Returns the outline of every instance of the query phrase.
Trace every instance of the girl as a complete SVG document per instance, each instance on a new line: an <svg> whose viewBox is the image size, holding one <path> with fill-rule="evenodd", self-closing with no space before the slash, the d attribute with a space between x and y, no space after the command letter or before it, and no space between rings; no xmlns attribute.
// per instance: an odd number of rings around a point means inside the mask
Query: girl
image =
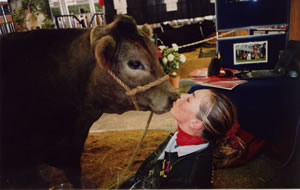
<svg viewBox="0 0 300 190"><path fill-rule="evenodd" d="M135 175L123 183L120 188L134 189L151 188L170 188L174 189L185 188L207 188L211 187L213 171L212 154L213 147L219 144L228 131L233 125L236 120L236 109L230 100L224 95L215 90L197 90L191 94L184 94L172 105L171 114L178 123L178 129L175 133L171 133L169 136L142 164Z"/></svg>

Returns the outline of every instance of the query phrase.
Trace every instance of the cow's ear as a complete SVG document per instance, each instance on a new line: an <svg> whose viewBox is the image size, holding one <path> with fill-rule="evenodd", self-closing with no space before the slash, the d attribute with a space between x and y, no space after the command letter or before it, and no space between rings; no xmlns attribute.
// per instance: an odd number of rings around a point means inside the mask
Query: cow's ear
<svg viewBox="0 0 300 190"><path fill-rule="evenodd" d="M150 25L146 24L142 25L141 27L139 27L143 34L149 38L151 39L153 35L153 31Z"/></svg>
<svg viewBox="0 0 300 190"><path fill-rule="evenodd" d="M97 62L98 65L102 67L106 70L109 68L110 68L110 63L113 58L114 54L116 50L116 42L111 36L107 35L108 36L105 36L95 42L95 47L94 51Z"/></svg>
<svg viewBox="0 0 300 190"><path fill-rule="evenodd" d="M96 41L105 35L104 27L100 26L95 26L97 27L93 27L90 32L90 43L93 47L94 42Z"/></svg>

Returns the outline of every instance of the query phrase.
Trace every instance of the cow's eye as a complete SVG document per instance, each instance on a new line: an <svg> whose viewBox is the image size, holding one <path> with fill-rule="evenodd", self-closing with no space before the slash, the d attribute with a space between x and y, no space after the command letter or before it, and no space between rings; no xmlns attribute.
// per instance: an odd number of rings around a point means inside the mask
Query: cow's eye
<svg viewBox="0 0 300 190"><path fill-rule="evenodd" d="M145 69L143 64L139 61L135 60L132 60L128 62L128 66L132 69L137 70L137 69L144 70Z"/></svg>

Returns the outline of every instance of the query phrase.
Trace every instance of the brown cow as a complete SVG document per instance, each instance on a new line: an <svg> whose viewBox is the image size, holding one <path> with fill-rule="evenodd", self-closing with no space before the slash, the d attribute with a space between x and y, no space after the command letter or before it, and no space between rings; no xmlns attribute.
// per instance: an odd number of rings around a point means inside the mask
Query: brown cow
<svg viewBox="0 0 300 190"><path fill-rule="evenodd" d="M91 29L38 30L29 32L6 35L0 38L1 57L0 72L0 120L1 138L0 175L2 188L36 188L47 187L39 174L39 163L46 163L65 170L67 177L75 188L79 188L81 175L80 158L85 140L92 124L104 113L121 113L134 109L132 102L125 94L125 90L112 77L107 71L110 70L114 73L130 88L150 83L164 76L163 72L159 65L156 48L149 37L150 31L145 27L138 29L133 19L126 16L118 16L114 22L104 27L98 27ZM168 111L177 95L168 81L164 82L146 91L136 95L137 103L141 110L151 110L157 113L163 113Z"/></svg>

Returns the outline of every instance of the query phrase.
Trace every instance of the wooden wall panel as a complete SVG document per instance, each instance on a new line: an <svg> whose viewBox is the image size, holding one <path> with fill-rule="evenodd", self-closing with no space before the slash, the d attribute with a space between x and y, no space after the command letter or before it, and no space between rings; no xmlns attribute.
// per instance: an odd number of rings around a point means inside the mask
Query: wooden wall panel
<svg viewBox="0 0 300 190"><path fill-rule="evenodd" d="M290 25L290 40L296 40L300 41L300 0L292 0L291 8Z"/></svg>

